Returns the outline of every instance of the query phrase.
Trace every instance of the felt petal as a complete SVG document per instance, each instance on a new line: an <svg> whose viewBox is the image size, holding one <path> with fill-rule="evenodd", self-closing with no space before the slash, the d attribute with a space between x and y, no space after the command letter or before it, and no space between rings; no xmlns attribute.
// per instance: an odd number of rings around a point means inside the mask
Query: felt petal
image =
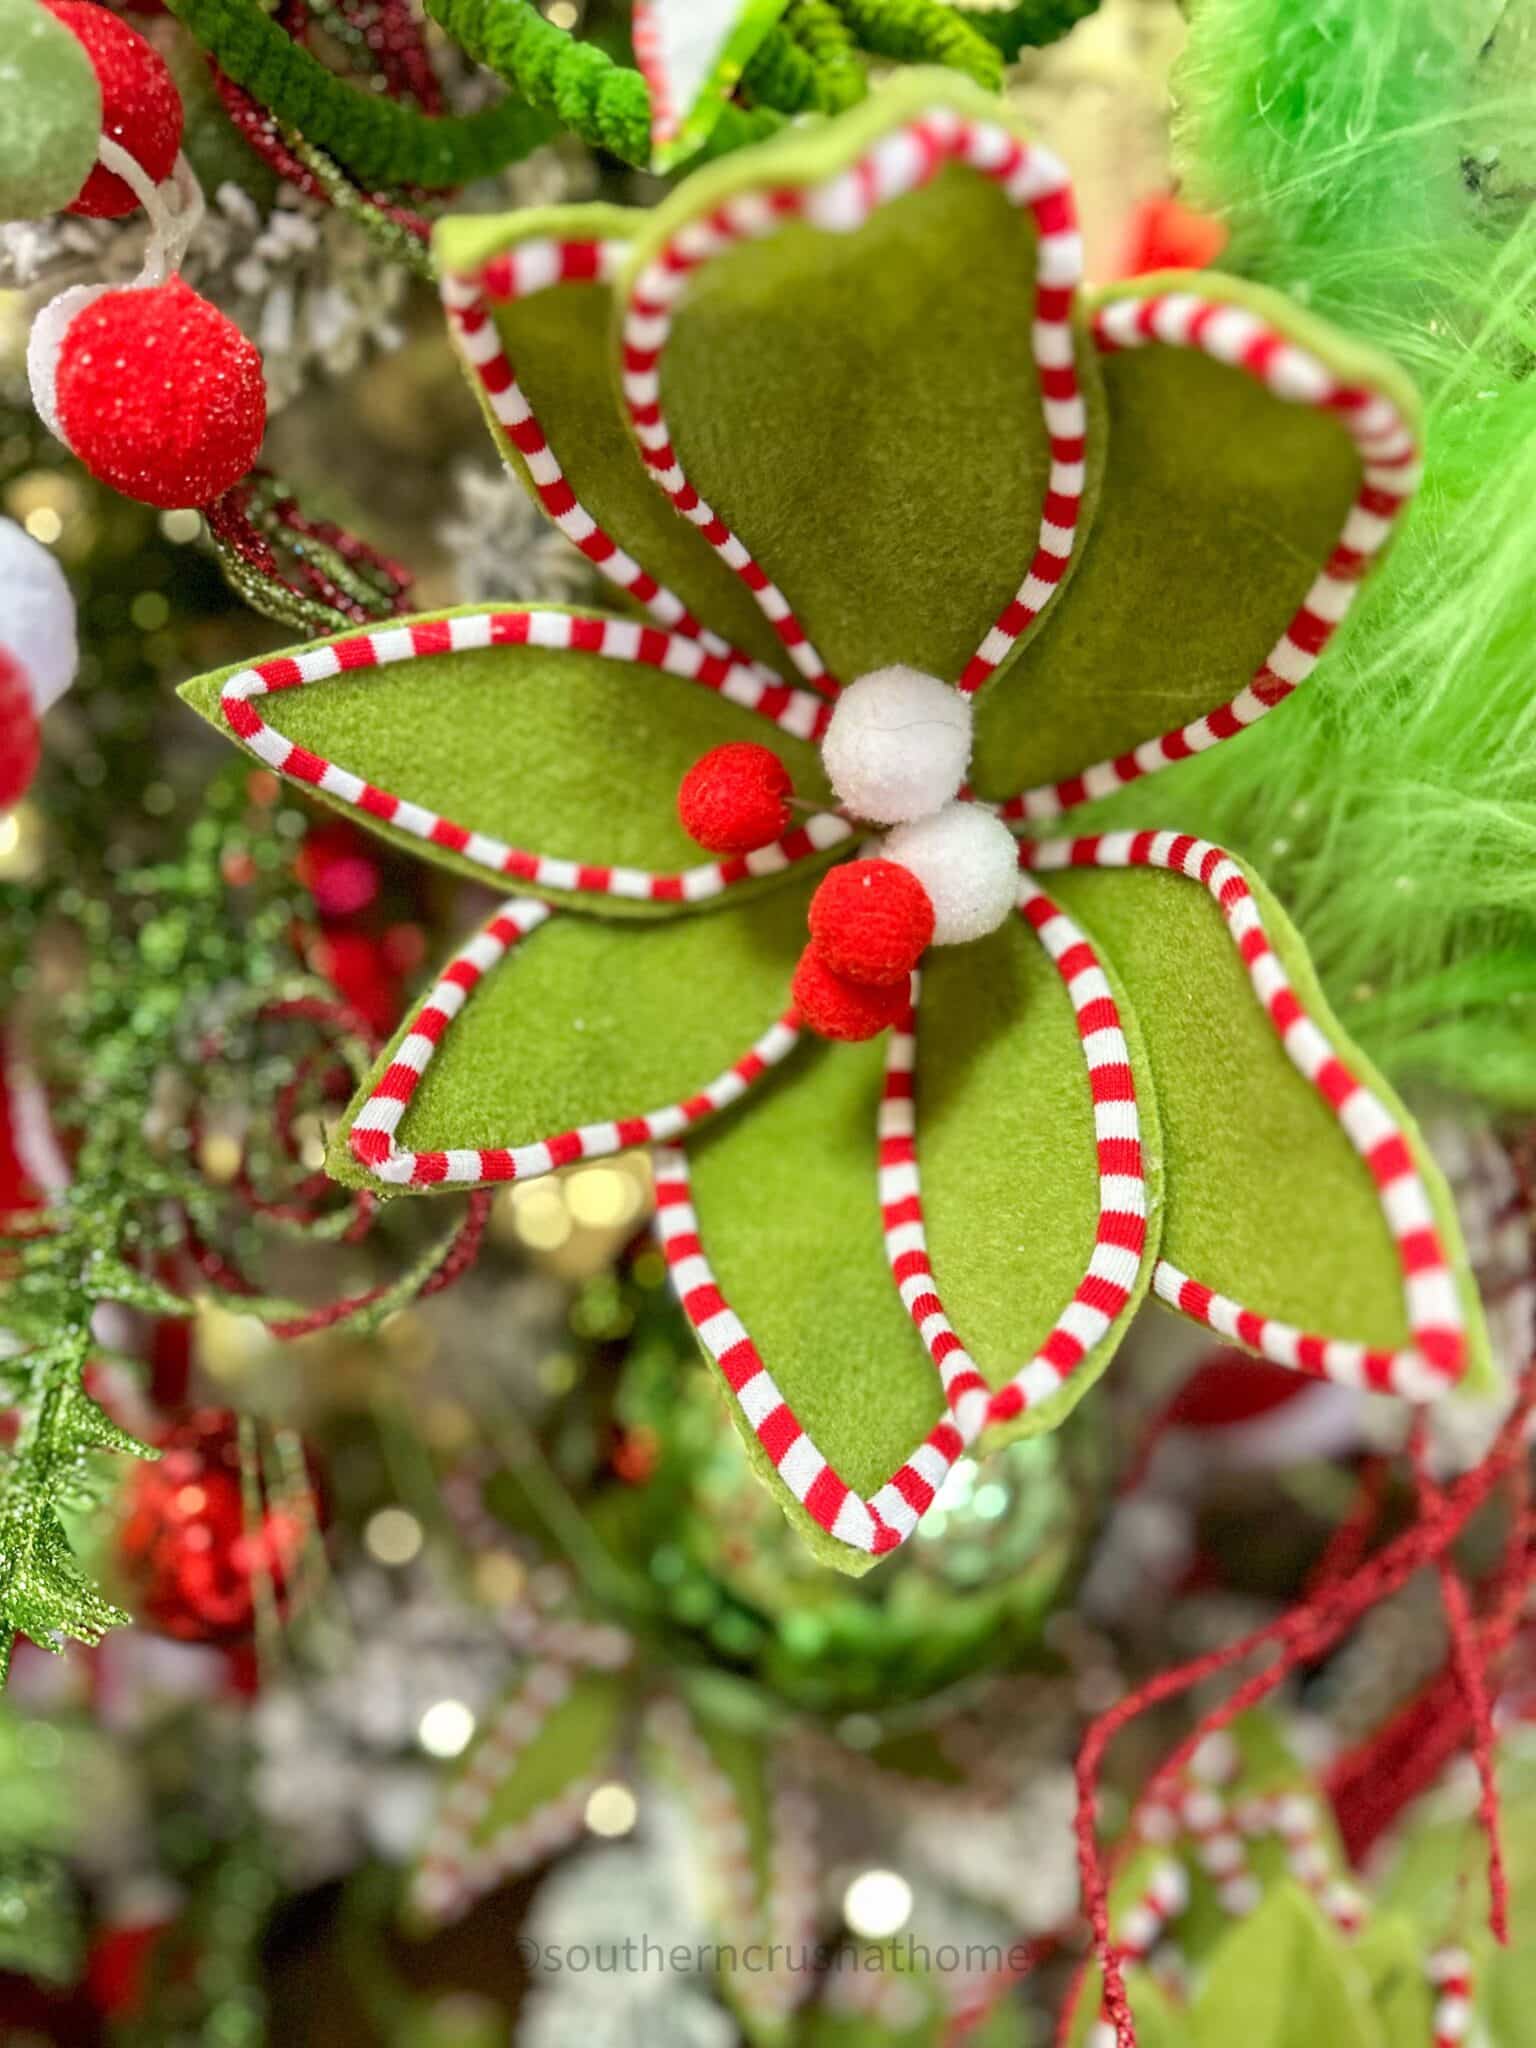
<svg viewBox="0 0 1536 2048"><path fill-rule="evenodd" d="M1238 2040L1248 2048L1309 2048L1325 2042L1329 2048L1385 2048L1369 2004L1369 1981L1344 1943L1299 1886L1283 1881L1271 1891L1258 1911L1238 1923L1213 1956L1191 2014L1190 2048L1224 2048Z"/></svg>
<svg viewBox="0 0 1536 2048"><path fill-rule="evenodd" d="M626 1681L612 1670L572 1669L563 1659L547 1658L533 1664L491 1712L448 1789L411 1882L409 1909L418 1923L437 1924L459 1916L482 1894L563 1848L583 1831L585 1804L618 1744L626 1705Z"/></svg>
<svg viewBox="0 0 1536 2048"><path fill-rule="evenodd" d="M1092 501L1102 441L1092 422L1097 380L1092 349L1070 320L1082 253L1064 167L1022 137L1006 107L950 73L911 72L844 116L728 157L691 177L637 234L621 278L624 403L655 482L751 589L800 673L820 685L899 660L977 689L1026 633L1068 576Z"/></svg>
<svg viewBox="0 0 1536 2048"><path fill-rule="evenodd" d="M531 209L503 215L450 217L437 224L434 242L445 312L468 374L503 458L569 539L620 589L669 629L736 645L772 665L782 663L782 649L751 597L702 536L679 519L656 493L624 424L611 361L614 273L646 212L595 204Z"/></svg>
<svg viewBox="0 0 1536 2048"><path fill-rule="evenodd" d="M1049 817L1234 735L1284 699L1310 673L1411 494L1417 475L1417 407L1412 389L1392 364L1258 287L1210 274L1167 273L1093 295L1086 313L1099 346L1111 452L1094 523L1072 584L1048 617L1048 626L979 708L973 783L983 797L1005 799L1010 816Z"/></svg>
<svg viewBox="0 0 1536 2048"><path fill-rule="evenodd" d="M792 886L763 902L707 919L676 920L657 927L554 914L540 903L513 899L458 953L382 1054L332 1140L329 1170L348 1184L418 1191L532 1179L564 1165L671 1138L737 1099L796 1048L799 1033L786 1016L793 965L803 944L810 887Z"/></svg>
<svg viewBox="0 0 1536 2048"><path fill-rule="evenodd" d="M798 735L815 733L824 704L706 652L693 640L571 608L523 607L465 609L335 637L185 684L181 696L270 767L401 847L478 880L601 908L609 915L659 914L748 894L848 839L852 828L830 813L814 813L784 840L745 856L705 862L678 820L675 797L684 772L709 748L730 740L771 741L803 795L816 802L825 790L815 749Z"/></svg>
<svg viewBox="0 0 1536 2048"><path fill-rule="evenodd" d="M913 1033L898 1028L885 1045L809 1048L791 1086L770 1082L750 1115L724 1118L682 1153L657 1155L658 1230L683 1307L728 1387L732 1415L753 1461L818 1556L854 1572L910 1535L959 1453L990 1423L1009 1423L1013 1435L1053 1427L1101 1371L1150 1279L1155 1184L1142 1164L1141 1124L1153 1114L1111 985L1076 927L1026 880L1020 918L988 940L935 959L933 997L923 994L915 1100ZM935 1246L929 1260L919 1159L934 1175Z"/></svg>
<svg viewBox="0 0 1536 2048"><path fill-rule="evenodd" d="M1164 1302L1273 1361L1352 1386L1428 1399L1444 1392L1472 1366L1487 1372L1487 1340L1449 1192L1406 1112L1341 1032L1325 1003L1300 940L1261 882L1222 850L1188 835L1125 832L1027 846L1025 857L1101 944L1128 991L1146 1041L1162 1130L1166 1207L1154 1291Z"/></svg>

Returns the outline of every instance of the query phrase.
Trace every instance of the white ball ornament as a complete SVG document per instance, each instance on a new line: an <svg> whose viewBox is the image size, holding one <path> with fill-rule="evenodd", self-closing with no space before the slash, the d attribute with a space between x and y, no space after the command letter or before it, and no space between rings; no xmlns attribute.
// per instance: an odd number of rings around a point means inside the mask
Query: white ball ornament
<svg viewBox="0 0 1536 2048"><path fill-rule="evenodd" d="M883 856L909 869L924 886L932 903L934 917L933 944L948 945L972 941L999 927L1015 909L1018 895L1018 843L1006 824L996 815L974 803L950 803L935 814L902 824L887 835L880 849Z"/></svg>
<svg viewBox="0 0 1536 2048"><path fill-rule="evenodd" d="M837 795L854 815L873 822L893 824L930 815L952 800L963 783L972 747L971 703L955 687L912 667L895 665L864 674L846 687L838 698L822 747L823 766Z"/></svg>
<svg viewBox="0 0 1536 2048"><path fill-rule="evenodd" d="M26 672L35 715L39 718L64 694L74 677L77 661L75 608L68 584L56 557L12 520L0 517L0 643Z"/></svg>

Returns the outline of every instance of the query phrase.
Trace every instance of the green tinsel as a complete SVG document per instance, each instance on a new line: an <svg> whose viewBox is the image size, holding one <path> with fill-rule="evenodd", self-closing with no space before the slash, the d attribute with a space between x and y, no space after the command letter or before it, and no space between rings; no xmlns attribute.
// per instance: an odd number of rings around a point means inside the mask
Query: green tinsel
<svg viewBox="0 0 1536 2048"><path fill-rule="evenodd" d="M227 75L273 113L284 127L295 129L367 184L420 186L430 191L458 187L521 159L551 135L551 125L544 113L512 97L469 116L428 116L406 103L367 93L339 78L296 42L253 0L167 0L168 7Z"/></svg>
<svg viewBox="0 0 1536 2048"><path fill-rule="evenodd" d="M1485 39L1439 0L1363 6L1356 0L1210 0L1197 10L1177 86L1185 191L1231 227L1229 265L1284 289L1390 350L1419 382L1428 402L1426 482L1391 555L1312 684L1271 720L1180 769L1160 821L1225 840L1248 852L1289 899L1348 1028L1395 1080L1422 1077L1504 1105L1536 1106L1536 696L1530 684L1536 596L1530 565L1536 461L1536 220L1485 199L1488 163L1524 160L1536 133L1536 79L1499 60L1504 26ZM1157 789L1120 800L1121 813L1146 814Z"/></svg>

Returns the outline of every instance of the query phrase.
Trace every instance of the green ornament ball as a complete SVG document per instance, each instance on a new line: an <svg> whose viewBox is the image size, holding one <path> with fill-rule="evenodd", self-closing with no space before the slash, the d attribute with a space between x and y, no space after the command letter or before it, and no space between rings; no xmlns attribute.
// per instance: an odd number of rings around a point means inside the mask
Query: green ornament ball
<svg viewBox="0 0 1536 2048"><path fill-rule="evenodd" d="M34 219L63 209L76 198L95 164L102 119L101 94L95 71L80 41L35 0L0 0L0 219Z"/></svg>

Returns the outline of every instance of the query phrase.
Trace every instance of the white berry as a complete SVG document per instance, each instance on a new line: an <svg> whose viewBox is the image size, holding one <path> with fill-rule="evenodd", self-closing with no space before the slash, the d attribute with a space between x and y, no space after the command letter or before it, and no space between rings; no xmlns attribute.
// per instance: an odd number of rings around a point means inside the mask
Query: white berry
<svg viewBox="0 0 1536 2048"><path fill-rule="evenodd" d="M973 741L970 701L952 686L909 666L895 665L864 674L846 687L838 699L822 747L823 764L837 796L856 816L876 823L897 823L934 814L956 795L965 777Z"/></svg>
<svg viewBox="0 0 1536 2048"><path fill-rule="evenodd" d="M999 927L1013 911L1018 897L1018 844L999 816L973 803L951 803L934 815L902 824L887 835L880 849L883 856L909 869L922 883L931 899L934 915L933 943L943 945L969 942Z"/></svg>
<svg viewBox="0 0 1536 2048"><path fill-rule="evenodd" d="M57 559L13 521L0 517L0 643L22 667L30 686L34 715L40 718L68 687L75 673L77 654L75 611L69 587Z"/></svg>

